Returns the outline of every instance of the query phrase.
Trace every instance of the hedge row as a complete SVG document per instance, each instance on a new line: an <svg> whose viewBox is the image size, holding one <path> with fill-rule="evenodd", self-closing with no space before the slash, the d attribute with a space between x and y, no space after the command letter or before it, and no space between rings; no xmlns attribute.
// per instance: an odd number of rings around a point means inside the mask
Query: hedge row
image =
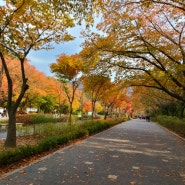
<svg viewBox="0 0 185 185"><path fill-rule="evenodd" d="M183 137L185 137L185 119L180 119L176 117L172 116L166 116L162 115L164 116L157 116L157 122L161 125L177 133Z"/></svg>
<svg viewBox="0 0 185 185"><path fill-rule="evenodd" d="M21 115L17 115L16 118L16 122L18 123L31 124L35 124L46 123L50 122L54 123L59 122L64 122L68 119L67 118L66 116L58 117L53 117L53 115L45 114L23 114Z"/></svg>
<svg viewBox="0 0 185 185"><path fill-rule="evenodd" d="M49 150L55 148L60 145L66 144L71 141L89 135L96 133L115 125L124 121L126 120L121 119L117 120L111 121L113 120L105 121L91 121L83 122L85 123L79 125L78 129L73 130L65 134L61 135L48 137L41 140L38 144L33 146L31 145L24 146L18 147L14 149L9 149L5 150L0 153L0 166L5 166L12 163L17 162L21 160L41 153Z"/></svg>

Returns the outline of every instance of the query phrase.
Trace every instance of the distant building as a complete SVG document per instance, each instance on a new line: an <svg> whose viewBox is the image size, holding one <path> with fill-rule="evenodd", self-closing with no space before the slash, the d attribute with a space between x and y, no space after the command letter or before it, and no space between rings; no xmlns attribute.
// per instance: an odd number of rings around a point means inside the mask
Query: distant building
<svg viewBox="0 0 185 185"><path fill-rule="evenodd" d="M33 113L37 113L38 112L38 108L26 108L26 113L31 113L29 112Z"/></svg>

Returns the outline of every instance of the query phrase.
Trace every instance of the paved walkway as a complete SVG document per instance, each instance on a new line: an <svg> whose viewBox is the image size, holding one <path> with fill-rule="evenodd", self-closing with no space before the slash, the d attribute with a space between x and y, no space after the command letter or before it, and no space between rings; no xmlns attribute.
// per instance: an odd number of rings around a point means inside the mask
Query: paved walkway
<svg viewBox="0 0 185 185"><path fill-rule="evenodd" d="M0 185L55 185L59 184L70 185L147 185L181 185L185 184L185 142L166 130L151 122L146 122L143 120L132 120L121 124L78 143L60 150L44 158L40 161L36 163L8 174L0 179Z"/></svg>

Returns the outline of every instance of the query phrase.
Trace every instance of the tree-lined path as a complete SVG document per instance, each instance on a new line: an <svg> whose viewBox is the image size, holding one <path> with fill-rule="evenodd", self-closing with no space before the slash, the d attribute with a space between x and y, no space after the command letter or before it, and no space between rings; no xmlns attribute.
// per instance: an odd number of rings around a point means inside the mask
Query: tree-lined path
<svg viewBox="0 0 185 185"><path fill-rule="evenodd" d="M185 184L185 141L172 134L154 123L136 119L121 124L78 143L60 150L44 158L40 161L27 167L19 169L0 178L0 185L13 185L17 184L22 185L48 185L52 184L79 185L109 185L113 184L122 185L181 185Z"/></svg>

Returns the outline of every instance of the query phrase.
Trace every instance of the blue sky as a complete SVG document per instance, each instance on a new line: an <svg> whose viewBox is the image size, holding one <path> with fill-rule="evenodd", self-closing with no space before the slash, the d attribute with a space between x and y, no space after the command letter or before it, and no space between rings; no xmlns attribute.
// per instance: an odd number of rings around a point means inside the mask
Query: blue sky
<svg viewBox="0 0 185 185"><path fill-rule="evenodd" d="M84 31L85 27L85 24L82 24L82 26L77 26L73 28L70 29L69 32L71 35L75 37L76 38L72 41L67 42L60 44L54 44L55 48L51 50L42 50L36 51L32 50L29 54L27 58L30 60L30 64L36 67L39 71L44 72L47 76L51 76L55 75L51 73L49 65L54 62L56 61L57 57L61 54L66 53L64 54L70 55L75 54L80 52L82 48L81 45L85 40L86 39L82 38L81 32ZM96 26L101 19L96 17L95 18L95 25L91 27L91 31L96 31L94 32L102 33L99 31L97 31Z"/></svg>
<svg viewBox="0 0 185 185"><path fill-rule="evenodd" d="M31 65L35 66L39 71L43 72L48 76L52 76L54 75L50 72L50 68L49 65L54 62L56 61L57 57L58 56L63 53L65 53L69 55L78 53L80 52L82 48L80 46L84 40L80 35L80 33L82 29L81 27L76 27L71 29L70 33L72 33L72 35L76 37L76 39L72 41L67 42L60 44L54 44L54 46L55 48L51 50L44 50L34 51L32 50L29 54L27 58L29 59Z"/></svg>

